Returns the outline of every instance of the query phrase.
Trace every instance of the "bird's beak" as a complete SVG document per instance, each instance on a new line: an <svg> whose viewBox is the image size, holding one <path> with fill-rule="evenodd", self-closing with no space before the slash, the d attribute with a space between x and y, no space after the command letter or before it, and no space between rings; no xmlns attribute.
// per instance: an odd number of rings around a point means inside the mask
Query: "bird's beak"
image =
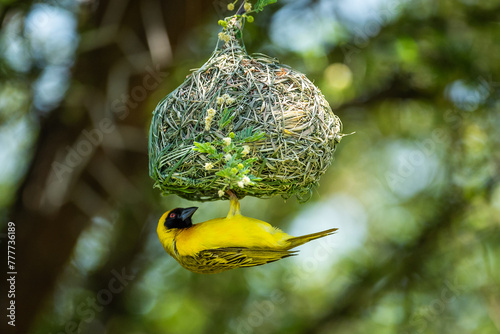
<svg viewBox="0 0 500 334"><path fill-rule="evenodd" d="M191 208L187 208L183 209L182 214L181 212L180 218L184 221L190 218L198 208L199 207L189 207Z"/></svg>

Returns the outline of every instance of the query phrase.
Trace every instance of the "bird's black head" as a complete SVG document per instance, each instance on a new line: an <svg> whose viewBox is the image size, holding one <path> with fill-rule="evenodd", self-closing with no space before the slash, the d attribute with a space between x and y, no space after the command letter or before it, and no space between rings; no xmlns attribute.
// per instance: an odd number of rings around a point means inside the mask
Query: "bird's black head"
<svg viewBox="0 0 500 334"><path fill-rule="evenodd" d="M191 207L189 208L177 208L172 210L168 213L166 218L164 224L167 229L176 228L186 228L192 226L191 217L198 208L196 207Z"/></svg>

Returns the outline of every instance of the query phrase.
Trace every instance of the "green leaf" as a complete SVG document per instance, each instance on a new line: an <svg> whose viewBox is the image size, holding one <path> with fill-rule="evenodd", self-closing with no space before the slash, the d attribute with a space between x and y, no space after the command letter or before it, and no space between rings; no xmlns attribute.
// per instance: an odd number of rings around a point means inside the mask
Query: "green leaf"
<svg viewBox="0 0 500 334"><path fill-rule="evenodd" d="M264 7L270 4L276 3L278 1L276 0L258 0L254 8L255 12L257 12L262 11Z"/></svg>
<svg viewBox="0 0 500 334"><path fill-rule="evenodd" d="M253 132L253 128L251 127L247 127L249 128L245 128L236 134L236 139L240 141L247 142L253 142L259 140L264 137L265 137L265 133L260 131Z"/></svg>
<svg viewBox="0 0 500 334"><path fill-rule="evenodd" d="M197 147L192 149L195 151L197 151L201 153L209 153L209 151L211 144L209 143L202 143L194 142L194 146L196 146Z"/></svg>
<svg viewBox="0 0 500 334"><path fill-rule="evenodd" d="M235 134L235 139L239 141L246 141L244 140L252 135L252 127L247 127L249 128L244 128L244 129L240 131Z"/></svg>
<svg viewBox="0 0 500 334"><path fill-rule="evenodd" d="M197 151L201 153L207 153L211 155L213 155L217 153L217 150L212 146L210 142L203 143L195 142L194 141L195 148L192 149L195 151Z"/></svg>
<svg viewBox="0 0 500 334"><path fill-rule="evenodd" d="M209 157L211 159L217 160L218 161L222 159L224 155L222 154L224 153L213 153L215 154L210 154Z"/></svg>
<svg viewBox="0 0 500 334"><path fill-rule="evenodd" d="M216 175L224 178L232 178L233 176L233 175L230 168L226 168L226 169L221 170L217 172L216 171Z"/></svg>
<svg viewBox="0 0 500 334"><path fill-rule="evenodd" d="M220 120L219 121L219 128L222 129L226 126L229 125L235 116L236 115L231 115L232 111L236 108L235 107L228 109L229 108L225 108Z"/></svg>
<svg viewBox="0 0 500 334"><path fill-rule="evenodd" d="M250 166L259 159L257 158L248 158L250 159L245 159L247 160L243 161L244 166L246 167Z"/></svg>
<svg viewBox="0 0 500 334"><path fill-rule="evenodd" d="M263 132L256 132L251 136L246 138L245 141L246 142L252 142L257 141L265 137L265 133Z"/></svg>

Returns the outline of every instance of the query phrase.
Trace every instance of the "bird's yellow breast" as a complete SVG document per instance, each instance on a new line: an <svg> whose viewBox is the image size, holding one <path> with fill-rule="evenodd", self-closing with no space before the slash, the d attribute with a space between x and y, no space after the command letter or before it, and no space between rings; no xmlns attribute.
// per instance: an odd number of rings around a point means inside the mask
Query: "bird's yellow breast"
<svg viewBox="0 0 500 334"><path fill-rule="evenodd" d="M177 251L180 256L193 255L204 250L225 247L271 248L284 246L285 242L290 236L278 229L263 221L240 215L236 215L230 218L219 218L196 224L189 228L183 230L178 233L175 239Z"/></svg>

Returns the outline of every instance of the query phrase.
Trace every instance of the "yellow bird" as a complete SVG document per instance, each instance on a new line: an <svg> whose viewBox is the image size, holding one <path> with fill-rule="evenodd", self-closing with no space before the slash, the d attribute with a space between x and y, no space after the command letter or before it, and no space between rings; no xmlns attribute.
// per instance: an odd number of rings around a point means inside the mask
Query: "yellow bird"
<svg viewBox="0 0 500 334"><path fill-rule="evenodd" d="M196 273L217 273L236 268L256 266L276 261L289 256L296 255L296 251L289 250L310 241L336 232L337 227L323 231L298 237L291 236L263 221L241 215L238 199L234 194L230 193L230 209L228 215L224 218L218 218L192 225L191 217L198 208L194 207L186 208L178 208L165 212L160 219L157 228L158 237L166 252L179 262L185 268Z"/></svg>

